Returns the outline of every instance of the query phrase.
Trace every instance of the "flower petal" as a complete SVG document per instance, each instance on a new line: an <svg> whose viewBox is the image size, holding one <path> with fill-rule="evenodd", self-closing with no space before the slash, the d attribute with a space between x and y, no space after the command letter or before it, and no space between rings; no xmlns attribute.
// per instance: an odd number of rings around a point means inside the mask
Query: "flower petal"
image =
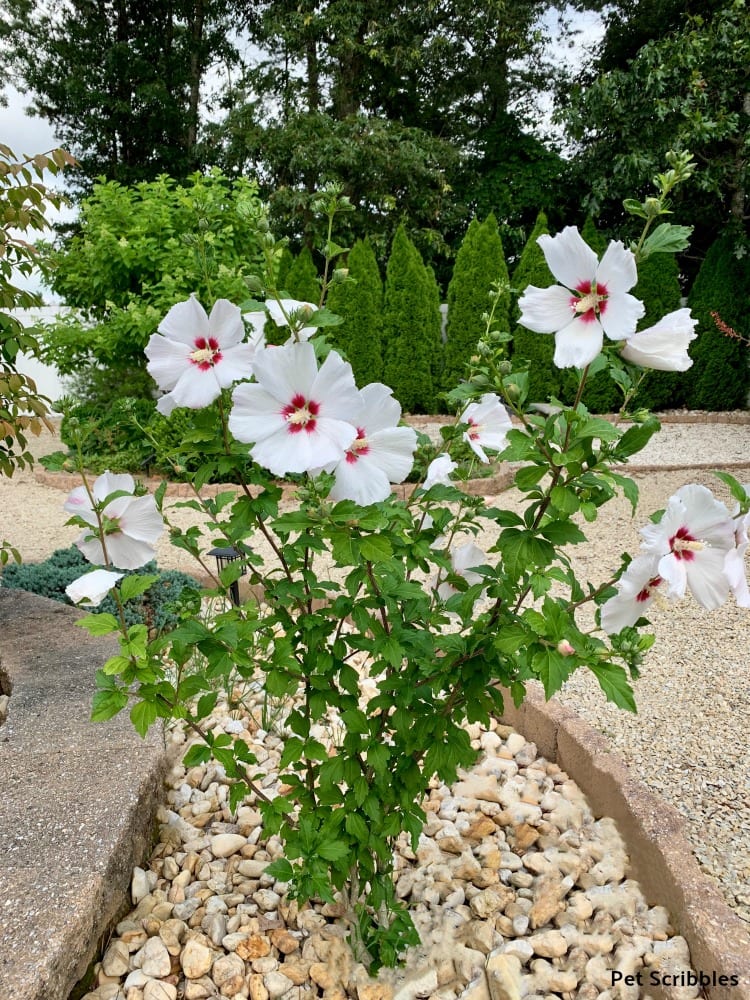
<svg viewBox="0 0 750 1000"><path fill-rule="evenodd" d="M204 309L194 296L190 296L190 298L173 306L158 326L158 331L166 337L184 344L192 345L196 338L209 336L209 319Z"/></svg>
<svg viewBox="0 0 750 1000"><path fill-rule="evenodd" d="M693 363L687 352L688 345L697 337L694 331L697 320L691 316L690 309L684 308L668 314L651 327L636 333L628 339L621 351L622 357L627 361L645 368L666 371L685 371L691 367Z"/></svg>
<svg viewBox="0 0 750 1000"><path fill-rule="evenodd" d="M221 389L214 366L210 366L204 370L192 363L182 374L170 393L174 406L188 407L192 409L200 409L209 405L220 395Z"/></svg>
<svg viewBox="0 0 750 1000"><path fill-rule="evenodd" d="M566 327L558 331L555 335L555 351L553 359L555 365L560 368L571 367L582 369L592 362L602 350L603 342L602 328L597 321L588 321L576 316Z"/></svg>
<svg viewBox="0 0 750 1000"><path fill-rule="evenodd" d="M538 288L534 286L528 286L518 303L521 314L518 321L520 325L539 333L551 333L563 328L569 324L574 313L571 303L571 293L559 285L554 285L547 288Z"/></svg>
<svg viewBox="0 0 750 1000"><path fill-rule="evenodd" d="M613 340L618 340L630 337L634 334L638 320L645 314L645 308L642 302L633 296L625 293L616 293L610 295L601 309L599 319L603 329L609 338Z"/></svg>
<svg viewBox="0 0 750 1000"><path fill-rule="evenodd" d="M71 582L65 589L66 594L74 604L83 604L87 606L98 606L109 592L121 578L124 574L101 569L97 569L87 573Z"/></svg>
<svg viewBox="0 0 750 1000"><path fill-rule="evenodd" d="M609 295L617 294L626 292L637 283L637 269L634 255L630 250L625 248L621 241L611 241L596 269L596 282L606 287Z"/></svg>
<svg viewBox="0 0 750 1000"><path fill-rule="evenodd" d="M288 404L296 394L300 394L309 400L310 392L318 371L314 348L310 343L290 343L280 347L266 348L256 354L253 363L253 370L258 383L284 406Z"/></svg>
<svg viewBox="0 0 750 1000"><path fill-rule="evenodd" d="M147 370L156 382L160 389L167 391L173 389L180 377L191 364L189 346L168 338L158 333L152 335L145 349L145 353L148 359Z"/></svg>
<svg viewBox="0 0 750 1000"><path fill-rule="evenodd" d="M209 328L209 334L217 340L222 349L229 348L242 342L245 335L245 329L240 308L226 299L220 299L215 302L208 320Z"/></svg>
<svg viewBox="0 0 750 1000"><path fill-rule="evenodd" d="M229 429L236 440L245 443L253 443L261 440L286 428L286 421L281 411L282 407L278 399L267 392L263 387L256 383L246 383L236 387L232 394L233 406L229 418Z"/></svg>
<svg viewBox="0 0 750 1000"><path fill-rule="evenodd" d="M593 281L597 269L598 259L595 253L582 238L576 227L567 227L554 237L547 234L540 236L537 241L543 252L548 266L554 277L569 289L576 289L580 283Z"/></svg>

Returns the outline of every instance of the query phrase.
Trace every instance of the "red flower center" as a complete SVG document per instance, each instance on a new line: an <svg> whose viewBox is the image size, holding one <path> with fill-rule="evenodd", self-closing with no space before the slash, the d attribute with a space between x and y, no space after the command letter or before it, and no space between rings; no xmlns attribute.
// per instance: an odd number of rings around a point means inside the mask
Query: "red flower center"
<svg viewBox="0 0 750 1000"><path fill-rule="evenodd" d="M369 444L366 438L366 431L362 428L357 428L357 437L351 445L346 454L346 459L347 463L352 464L356 463L360 457L367 454L370 449Z"/></svg>
<svg viewBox="0 0 750 1000"><path fill-rule="evenodd" d="M477 424L473 418L469 417L467 423L470 429L466 432L469 439L474 441L479 440L481 431L481 425Z"/></svg>
<svg viewBox="0 0 750 1000"><path fill-rule="evenodd" d="M311 434L316 428L316 419L320 410L320 404L312 400L308 400L301 394L296 394L288 405L283 408L282 413L287 423L287 429L290 433L295 434L304 431Z"/></svg>
<svg viewBox="0 0 750 1000"><path fill-rule="evenodd" d="M653 591L657 589L662 582L662 578L657 575L649 580L648 582L636 596L636 601L642 603L647 601L651 598Z"/></svg>
<svg viewBox="0 0 750 1000"><path fill-rule="evenodd" d="M195 349L189 356L191 363L197 365L201 371L208 370L220 361L222 357L218 341L213 337L199 337L194 340Z"/></svg>
<svg viewBox="0 0 750 1000"><path fill-rule="evenodd" d="M578 284L576 288L578 295L571 297L570 304L573 312L586 322L594 321L605 312L607 303L608 293L606 286L588 281L584 281Z"/></svg>
<svg viewBox="0 0 750 1000"><path fill-rule="evenodd" d="M678 560L689 561L693 560L695 556L695 552L703 548L703 544L692 535L686 526L681 526L678 530L669 540L670 551Z"/></svg>

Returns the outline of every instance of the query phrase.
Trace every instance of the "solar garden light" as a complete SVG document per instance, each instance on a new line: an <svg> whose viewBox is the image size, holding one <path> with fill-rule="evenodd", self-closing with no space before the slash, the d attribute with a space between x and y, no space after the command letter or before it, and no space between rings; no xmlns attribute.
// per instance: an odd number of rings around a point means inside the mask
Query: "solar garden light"
<svg viewBox="0 0 750 1000"><path fill-rule="evenodd" d="M227 547L219 547L211 549L208 554L212 556L216 559L218 573L220 574L223 569L232 562L241 558L241 553L233 546ZM231 601L234 606L239 606L240 602L239 586L239 582L236 578L230 585L229 590ZM247 566L243 567L242 575L247 574Z"/></svg>

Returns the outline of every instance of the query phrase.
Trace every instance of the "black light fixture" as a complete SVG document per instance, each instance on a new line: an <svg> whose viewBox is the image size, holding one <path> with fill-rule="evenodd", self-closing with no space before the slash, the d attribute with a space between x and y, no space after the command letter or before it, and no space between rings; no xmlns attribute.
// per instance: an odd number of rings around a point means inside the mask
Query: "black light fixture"
<svg viewBox="0 0 750 1000"><path fill-rule="evenodd" d="M219 547L211 549L208 554L216 558L217 568L219 575L223 569L232 562L241 558L240 552L233 546ZM239 581L235 580L230 584L229 591L231 600L233 605L239 606L240 602L239 585ZM243 567L242 576L247 572L247 568Z"/></svg>

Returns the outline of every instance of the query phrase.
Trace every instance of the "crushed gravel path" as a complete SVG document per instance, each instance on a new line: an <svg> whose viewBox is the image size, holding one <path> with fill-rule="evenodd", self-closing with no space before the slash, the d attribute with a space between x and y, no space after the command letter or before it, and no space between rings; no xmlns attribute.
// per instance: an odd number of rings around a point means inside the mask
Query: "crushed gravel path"
<svg viewBox="0 0 750 1000"><path fill-rule="evenodd" d="M706 612L689 598L651 615L657 642L646 658L641 677L635 684L638 715L634 717L606 703L593 678L580 671L566 685L559 699L600 730L642 781L678 809L686 822L686 832L704 872L716 881L730 906L750 925L750 747L747 740L750 711L750 616L730 602L716 612ZM652 511L662 509L673 492L687 482L704 483L724 500L728 493L709 471L713 468L727 468L743 482L750 482L750 424L744 416L729 415L725 422L667 423L630 469L642 495L638 514L633 518L627 501L612 501L596 524L587 528L591 544L575 556L581 574L596 582L617 566L622 551L635 552L640 542L638 531ZM36 561L73 542L79 530L65 526L61 491L38 483L31 471L0 480L0 536L17 545L26 561ZM157 550L160 566L192 571L185 555L172 548L165 538ZM46 434L33 447L36 456L59 449L59 441ZM495 500L514 507L518 499L511 489ZM171 510L178 523L190 524L191 511Z"/></svg>

